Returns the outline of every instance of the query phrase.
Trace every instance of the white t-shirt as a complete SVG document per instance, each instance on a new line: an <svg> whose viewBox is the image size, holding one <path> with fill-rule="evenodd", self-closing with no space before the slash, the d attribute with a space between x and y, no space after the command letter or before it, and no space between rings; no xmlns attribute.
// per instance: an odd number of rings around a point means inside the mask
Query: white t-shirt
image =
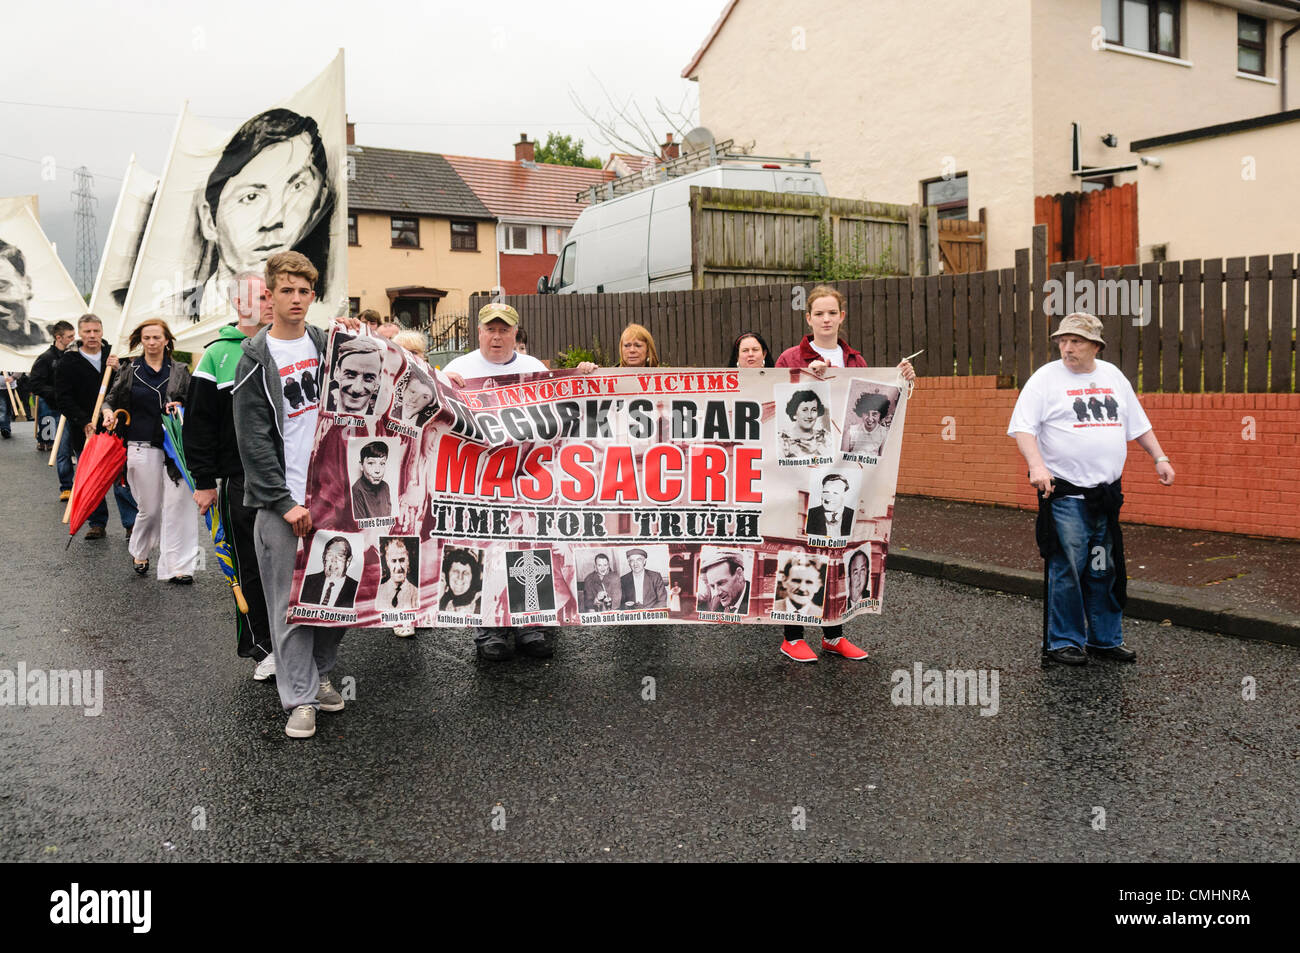
<svg viewBox="0 0 1300 953"><path fill-rule="evenodd" d="M468 380L547 371L546 367L536 358L530 355L515 352L507 363L496 364L489 361L484 357L481 350L476 350L451 360L443 369L444 372L453 372Z"/></svg>
<svg viewBox="0 0 1300 953"><path fill-rule="evenodd" d="M826 362L829 366L840 367L844 367L843 347L838 344L832 349L826 349L821 347L810 341L810 345Z"/></svg>
<svg viewBox="0 0 1300 953"><path fill-rule="evenodd" d="M306 332L297 340L284 340L267 335L266 342L272 358L278 367L283 397L285 474L287 487L294 501L300 505L305 503L307 472L312 452L318 414L321 370L315 344Z"/></svg>
<svg viewBox="0 0 1300 953"><path fill-rule="evenodd" d="M1007 434L1021 432L1035 434L1043 461L1051 474L1084 488L1115 481L1122 475L1128 442L1153 429L1125 375L1112 363L1098 359L1092 372L1076 374L1058 360L1040 367L1023 386L1012 415Z"/></svg>
<svg viewBox="0 0 1300 953"><path fill-rule="evenodd" d="M95 367L96 371L102 372L104 353L102 349L93 354L93 355L83 350L79 350L80 355Z"/></svg>

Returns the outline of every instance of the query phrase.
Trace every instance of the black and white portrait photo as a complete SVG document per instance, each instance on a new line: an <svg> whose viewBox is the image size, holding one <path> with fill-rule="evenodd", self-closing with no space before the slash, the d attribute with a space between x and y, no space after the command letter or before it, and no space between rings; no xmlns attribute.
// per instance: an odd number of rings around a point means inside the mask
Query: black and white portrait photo
<svg viewBox="0 0 1300 953"><path fill-rule="evenodd" d="M339 534L319 532L314 536L298 601L305 604L344 609L353 609L362 568L362 537L357 534Z"/></svg>
<svg viewBox="0 0 1300 953"><path fill-rule="evenodd" d="M580 581L580 611L586 613L613 612L620 606L622 589L619 574L615 567L611 553L608 549L581 550L577 554L577 577Z"/></svg>
<svg viewBox="0 0 1300 953"><path fill-rule="evenodd" d="M441 566L441 594L438 601L438 612L442 614L480 616L483 584L483 550L447 545L443 551Z"/></svg>
<svg viewBox="0 0 1300 953"><path fill-rule="evenodd" d="M412 428L422 428L432 418L438 407L434 382L430 374L414 362L410 360L405 374L397 386L389 413L391 419Z"/></svg>
<svg viewBox="0 0 1300 953"><path fill-rule="evenodd" d="M744 615L748 613L752 581L753 552L709 546L703 546L699 556L699 576L696 587L697 597L697 611L704 612Z"/></svg>
<svg viewBox="0 0 1300 953"><path fill-rule="evenodd" d="M830 435L829 386L822 382L774 386L779 454L777 459L822 462L829 462L833 447Z"/></svg>
<svg viewBox="0 0 1300 953"><path fill-rule="evenodd" d="M403 448L400 438L380 438L358 437L347 440L348 465L350 484L351 509L353 517L362 527L383 525L376 520L393 521L396 515L395 505L396 497L393 487L400 465Z"/></svg>
<svg viewBox="0 0 1300 953"><path fill-rule="evenodd" d="M325 386L327 390L324 410L328 413L345 414L360 417L374 416L384 376L387 346L383 339L366 336L353 336L335 333L332 337L333 350L329 360L330 374Z"/></svg>
<svg viewBox="0 0 1300 953"><path fill-rule="evenodd" d="M858 459L865 457L878 458L883 451L900 393L899 387L868 381L857 380L853 382L849 392L846 417L843 423L843 437L841 443L841 451Z"/></svg>
<svg viewBox="0 0 1300 953"><path fill-rule="evenodd" d="M848 471L817 471L812 474L809 486L810 505L806 519L805 532L810 537L846 538L851 534L856 516L857 492L857 476Z"/></svg>
<svg viewBox="0 0 1300 953"><path fill-rule="evenodd" d="M669 609L669 587L667 582L670 570L668 549L667 545L653 545L644 547L633 547L620 550L625 570L620 577L620 607L627 610L660 609Z"/></svg>
<svg viewBox="0 0 1300 953"><path fill-rule="evenodd" d="M866 602L874 597L872 589L872 572L871 545L868 544L845 553L845 576L847 583L846 608L851 609Z"/></svg>
<svg viewBox="0 0 1300 953"><path fill-rule="evenodd" d="M775 595L771 611L818 621L823 613L827 578L828 560L826 556L803 553L780 553L777 579L775 583Z"/></svg>
<svg viewBox="0 0 1300 953"><path fill-rule="evenodd" d="M505 552L506 584L509 609L512 616L525 615L536 613L554 613L556 604L553 572L552 555L549 549L529 549L520 551L509 551Z"/></svg>
<svg viewBox="0 0 1300 953"><path fill-rule="evenodd" d="M379 547L381 576L375 599L375 610L381 613L416 610L419 606L419 539L414 536L379 536Z"/></svg>

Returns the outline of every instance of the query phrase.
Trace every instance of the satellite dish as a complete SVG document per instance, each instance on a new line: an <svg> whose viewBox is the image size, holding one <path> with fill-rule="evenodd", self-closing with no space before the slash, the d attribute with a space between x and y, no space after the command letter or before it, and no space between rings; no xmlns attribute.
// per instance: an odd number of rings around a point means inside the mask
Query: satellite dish
<svg viewBox="0 0 1300 953"><path fill-rule="evenodd" d="M715 143L714 135L705 127L699 126L689 131L685 136L682 142L683 152L688 153L709 150Z"/></svg>

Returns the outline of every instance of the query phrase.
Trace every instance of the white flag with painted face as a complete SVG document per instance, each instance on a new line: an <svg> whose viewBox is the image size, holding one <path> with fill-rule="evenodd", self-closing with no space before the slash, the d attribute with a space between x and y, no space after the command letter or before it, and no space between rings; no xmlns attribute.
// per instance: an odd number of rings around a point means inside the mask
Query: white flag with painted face
<svg viewBox="0 0 1300 953"><path fill-rule="evenodd" d="M29 370L35 358L52 344L51 325L65 319L74 325L87 307L75 284L33 214L27 201L4 200L0 210L0 371L15 373Z"/></svg>
<svg viewBox="0 0 1300 953"><path fill-rule="evenodd" d="M159 181L159 177L137 166L134 154L128 163L100 262L88 309L101 319L105 339L111 342L118 339L122 313L149 214Z"/></svg>
<svg viewBox="0 0 1300 953"><path fill-rule="evenodd" d="M236 276L244 272L264 272L268 257L291 249L305 254L318 269L317 296L307 319L321 326L347 309L346 260L346 137L342 51L314 81L274 107L256 114L234 130L216 128L183 110L144 236L117 339L122 341L141 320L159 316L168 321L180 350L198 352L215 338L221 326L236 319L230 296Z"/></svg>

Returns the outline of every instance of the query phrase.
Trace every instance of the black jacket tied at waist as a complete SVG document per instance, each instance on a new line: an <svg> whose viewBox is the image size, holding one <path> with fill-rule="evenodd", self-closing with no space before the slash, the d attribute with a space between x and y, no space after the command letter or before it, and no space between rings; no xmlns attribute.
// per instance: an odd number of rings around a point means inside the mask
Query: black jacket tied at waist
<svg viewBox="0 0 1300 953"><path fill-rule="evenodd" d="M1123 503L1121 480L1088 488L1078 487L1058 477L1054 477L1054 491L1046 497L1040 494L1035 533L1041 556L1047 561L1060 547L1051 501L1065 496L1083 496L1090 514L1102 513L1106 515L1115 569L1112 591L1120 608L1126 606L1127 590L1127 577L1122 534L1119 521L1119 513Z"/></svg>

